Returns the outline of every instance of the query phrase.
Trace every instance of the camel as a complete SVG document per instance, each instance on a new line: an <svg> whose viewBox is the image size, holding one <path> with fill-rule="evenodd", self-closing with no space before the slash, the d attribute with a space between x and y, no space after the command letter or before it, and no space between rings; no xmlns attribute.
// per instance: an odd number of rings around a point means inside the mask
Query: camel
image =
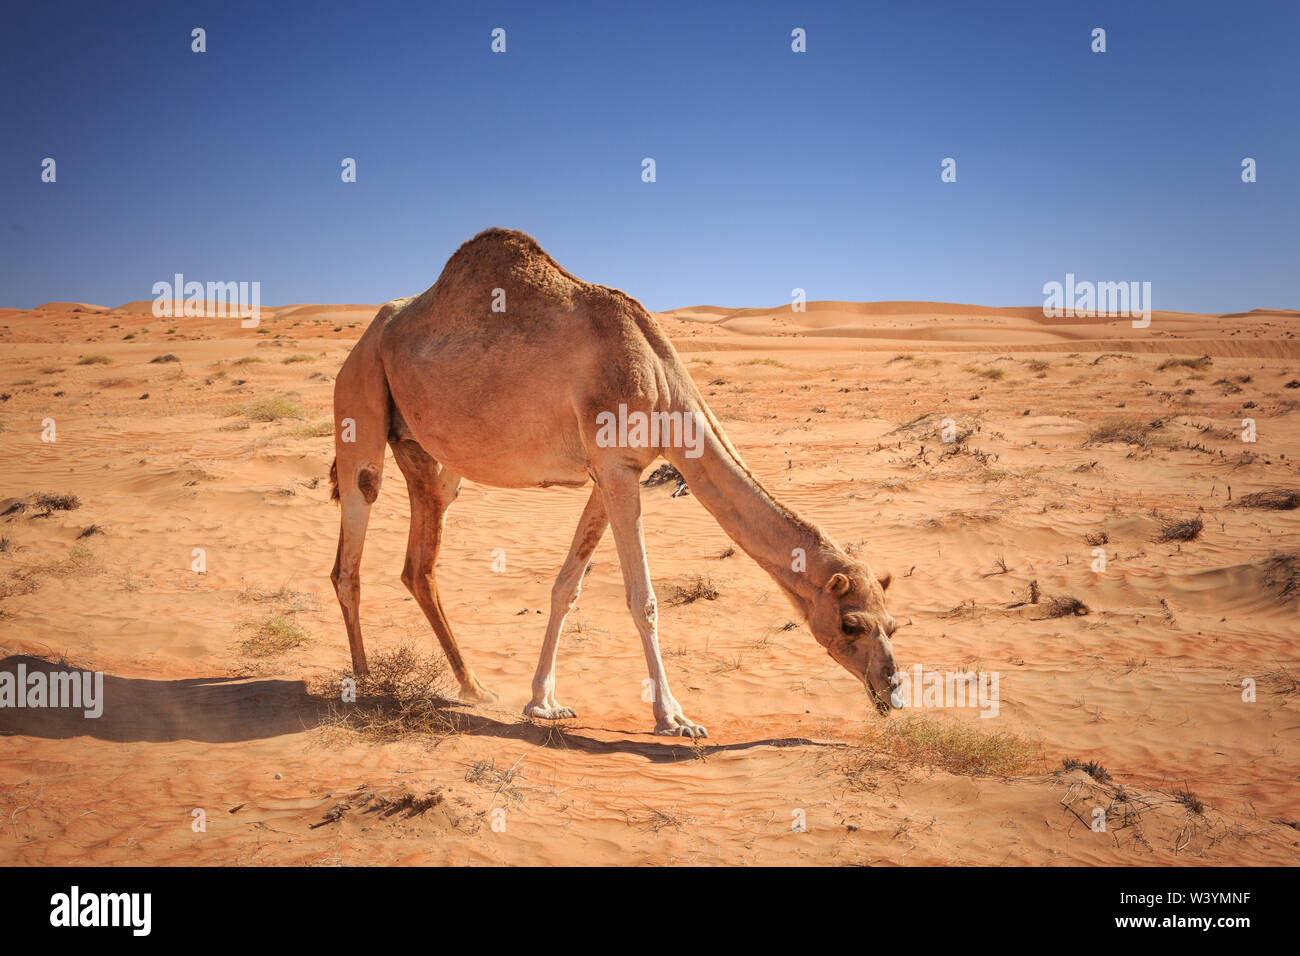
<svg viewBox="0 0 1300 956"><path fill-rule="evenodd" d="M334 400L336 458L331 467L332 497L340 503L341 528L332 578L345 622L355 675L368 673L359 620L359 568L370 508L380 491L387 443L408 485L410 524L402 581L426 614L467 702L495 701L462 656L441 604L434 569L447 512L465 479L500 488L593 486L551 593L550 614L525 716L551 720L577 716L554 696L557 649L566 617L576 602L590 557L608 528L612 528L631 615L640 637L652 686L656 735L704 737L707 729L687 718L669 688L658 641L658 611L643 541L639 479L659 456L677 468L693 493L735 543L768 572L830 656L864 685L878 709L888 712L898 669L890 639L897 625L883 604L890 581L838 548L821 529L778 502L750 471L722 430L658 322L634 299L619 290L582 281L558 265L530 235L493 227L474 236L453 253L434 285L420 295L385 303L354 347L337 375Z"/></svg>

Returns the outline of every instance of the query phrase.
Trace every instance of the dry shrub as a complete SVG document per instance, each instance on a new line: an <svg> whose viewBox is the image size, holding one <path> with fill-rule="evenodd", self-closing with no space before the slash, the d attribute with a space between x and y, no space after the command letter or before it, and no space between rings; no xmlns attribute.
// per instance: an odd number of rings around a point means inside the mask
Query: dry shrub
<svg viewBox="0 0 1300 956"><path fill-rule="evenodd" d="M1265 585L1276 591L1280 599L1284 601L1300 596L1300 551L1273 555L1265 563Z"/></svg>
<svg viewBox="0 0 1300 956"><path fill-rule="evenodd" d="M356 678L348 671L341 672L331 684L321 689L321 695L330 698L329 713L323 722L324 726L348 730L374 740L389 741L412 735L445 737L456 731L455 713L447 708L455 702L447 695L452 683L444 658L419 653L412 645L404 644L391 651L381 651L371 655L368 674ZM352 679L356 680L356 703L343 702L339 698L340 680Z"/></svg>
<svg viewBox="0 0 1300 956"><path fill-rule="evenodd" d="M1095 780L1101 783L1108 783L1112 780L1108 770L1095 760L1083 761L1068 757L1063 759L1062 766L1064 771L1082 770Z"/></svg>
<svg viewBox="0 0 1300 956"><path fill-rule="evenodd" d="M1236 504L1237 507L1256 508L1271 510L1293 510L1300 506L1300 492L1277 489L1273 489L1244 495Z"/></svg>
<svg viewBox="0 0 1300 956"><path fill-rule="evenodd" d="M1157 367L1157 371L1163 371L1172 368L1183 367L1199 371L1209 368L1213 363L1209 355L1205 355L1198 358L1168 358Z"/></svg>
<svg viewBox="0 0 1300 956"><path fill-rule="evenodd" d="M240 650L251 657L260 658L276 656L309 642L309 636L287 616L277 615L244 625L244 629L251 631L250 636L240 643Z"/></svg>
<svg viewBox="0 0 1300 956"><path fill-rule="evenodd" d="M1040 745L1008 731L986 731L976 724L954 723L910 714L878 724L862 744L852 748L839 768L853 781L898 762L937 768L957 775L983 775L1013 776L1028 774L1041 764L1042 756Z"/></svg>
<svg viewBox="0 0 1300 956"><path fill-rule="evenodd" d="M1102 443L1119 442L1148 448L1150 442L1151 425L1135 418L1108 418L1089 433L1086 445Z"/></svg>
<svg viewBox="0 0 1300 956"><path fill-rule="evenodd" d="M685 586L675 585L668 599L668 605L679 606L689 604L701 599L708 600L716 600L720 593L712 583L710 577L695 574Z"/></svg>
<svg viewBox="0 0 1300 956"><path fill-rule="evenodd" d="M1177 519L1164 522L1157 540L1161 542L1182 541L1193 541L1198 537L1203 529L1203 520L1199 517L1184 519Z"/></svg>
<svg viewBox="0 0 1300 956"><path fill-rule="evenodd" d="M1049 597L1044 606L1047 618L1057 618L1071 616L1083 616L1090 613L1090 609L1080 600L1072 596L1064 596Z"/></svg>

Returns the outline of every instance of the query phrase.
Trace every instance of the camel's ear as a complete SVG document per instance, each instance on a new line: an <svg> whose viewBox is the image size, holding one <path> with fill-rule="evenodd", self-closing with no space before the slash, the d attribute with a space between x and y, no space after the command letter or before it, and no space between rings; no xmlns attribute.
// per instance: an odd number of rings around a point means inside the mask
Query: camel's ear
<svg viewBox="0 0 1300 956"><path fill-rule="evenodd" d="M882 592L887 590L892 582L892 573L887 572L882 576L878 578L878 582L880 585Z"/></svg>
<svg viewBox="0 0 1300 956"><path fill-rule="evenodd" d="M841 596L849 590L851 583L847 576L841 573L836 573L830 578L825 587L827 592L837 597Z"/></svg>

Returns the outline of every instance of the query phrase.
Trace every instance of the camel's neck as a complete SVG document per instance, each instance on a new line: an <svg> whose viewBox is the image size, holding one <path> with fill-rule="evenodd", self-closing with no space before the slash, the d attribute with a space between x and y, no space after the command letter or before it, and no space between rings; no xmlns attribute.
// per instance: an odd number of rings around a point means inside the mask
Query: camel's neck
<svg viewBox="0 0 1300 956"><path fill-rule="evenodd" d="M806 608L815 590L823 586L832 572L827 563L837 551L816 526L803 520L776 501L748 471L724 436L706 427L699 457L689 457L684 449L666 449L664 454L688 482L690 491L715 518L732 539L769 573L799 607Z"/></svg>

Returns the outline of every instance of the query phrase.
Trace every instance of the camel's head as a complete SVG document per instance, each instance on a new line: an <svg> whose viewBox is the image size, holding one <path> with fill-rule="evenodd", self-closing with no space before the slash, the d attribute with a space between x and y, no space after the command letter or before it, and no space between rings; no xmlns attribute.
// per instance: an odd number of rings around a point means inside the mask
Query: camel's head
<svg viewBox="0 0 1300 956"><path fill-rule="evenodd" d="M894 698L898 669L890 638L896 629L896 621L885 608L884 597L892 578L887 574L877 579L865 564L850 561L840 572L834 573L813 600L809 615L809 625L815 637L827 650L830 656L862 682L880 713L888 713L892 706L902 706Z"/></svg>

